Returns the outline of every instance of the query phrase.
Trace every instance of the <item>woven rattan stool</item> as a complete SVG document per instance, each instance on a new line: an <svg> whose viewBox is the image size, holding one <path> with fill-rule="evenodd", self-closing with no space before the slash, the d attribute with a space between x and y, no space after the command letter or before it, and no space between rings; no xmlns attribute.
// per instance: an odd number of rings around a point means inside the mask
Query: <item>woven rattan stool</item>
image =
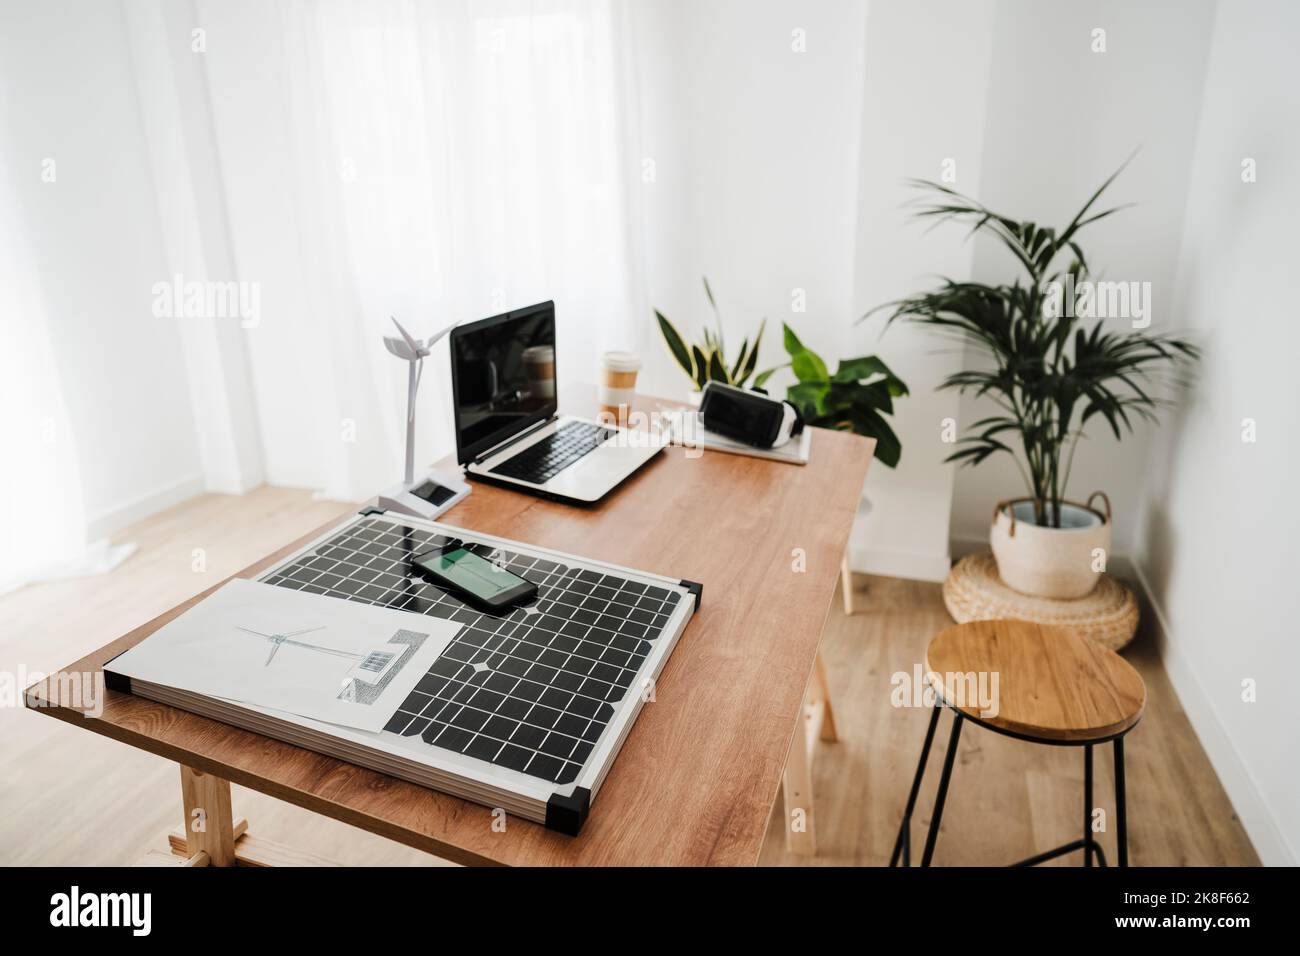
<svg viewBox="0 0 1300 956"><path fill-rule="evenodd" d="M1094 745L1112 742L1114 751L1117 863L1127 867L1126 809L1123 738L1141 719L1146 697L1143 680L1122 657L1069 630L1018 621L981 621L957 625L936 635L926 652L926 676L938 694L889 865L910 865L910 823L942 708L948 707L954 715L937 795L920 865L931 864L963 723L968 721L1006 736L1039 744L1084 747L1084 805L1082 838L1014 864L1018 866L1035 865L1076 850L1084 850L1084 866L1106 865L1106 857L1091 828ZM998 674L996 701L969 701L972 676Z"/></svg>

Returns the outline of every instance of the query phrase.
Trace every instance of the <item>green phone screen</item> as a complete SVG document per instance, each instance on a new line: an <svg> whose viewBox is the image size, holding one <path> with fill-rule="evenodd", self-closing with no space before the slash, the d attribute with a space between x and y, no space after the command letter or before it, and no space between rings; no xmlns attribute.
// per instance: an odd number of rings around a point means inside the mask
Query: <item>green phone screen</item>
<svg viewBox="0 0 1300 956"><path fill-rule="evenodd" d="M417 559L417 563L454 584L484 599L489 599L527 582L506 570L465 549L461 548L447 553L430 555Z"/></svg>

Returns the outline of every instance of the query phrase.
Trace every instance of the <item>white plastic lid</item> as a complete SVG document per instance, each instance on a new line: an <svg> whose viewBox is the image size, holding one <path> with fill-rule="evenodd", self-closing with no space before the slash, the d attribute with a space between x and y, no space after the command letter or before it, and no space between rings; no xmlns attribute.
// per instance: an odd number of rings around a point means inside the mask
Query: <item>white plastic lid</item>
<svg viewBox="0 0 1300 956"><path fill-rule="evenodd" d="M610 371L621 372L638 372L642 364L640 359L636 354L625 351L609 351L602 354L603 366Z"/></svg>

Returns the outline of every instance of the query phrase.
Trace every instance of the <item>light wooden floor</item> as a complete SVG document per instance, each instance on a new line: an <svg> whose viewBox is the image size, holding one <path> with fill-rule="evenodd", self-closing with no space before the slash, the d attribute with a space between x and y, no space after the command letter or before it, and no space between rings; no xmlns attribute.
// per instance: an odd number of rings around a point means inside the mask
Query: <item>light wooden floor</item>
<svg viewBox="0 0 1300 956"><path fill-rule="evenodd" d="M761 858L762 864L887 865L930 715L927 709L896 709L890 704L891 676L922 661L931 635L953 623L943 604L940 585L859 575L855 580L855 616L844 616L838 594L823 639L840 742L819 745L813 768L818 854L813 860L786 855L779 828L785 818L779 795ZM1142 675L1148 689L1147 713L1125 741L1130 864L1136 866L1259 865L1259 859L1183 711L1149 641L1141 633L1124 654ZM934 865L993 865L1014 862L1080 837L1082 826L1083 752L1075 748L1032 745L970 726L964 727L934 857ZM951 715L942 715L913 823L913 860L919 860L947 741ZM1112 757L1109 746L1095 750L1094 803L1113 813ZM1109 861L1114 861L1112 834L1100 836ZM1079 865L1079 853L1048 865Z"/></svg>
<svg viewBox="0 0 1300 956"><path fill-rule="evenodd" d="M337 502L314 502L306 492L263 487L241 498L207 494L145 521L120 537L138 543L141 550L111 575L30 587L0 599L0 675L12 682L21 675L58 669L344 511ZM860 613L848 619L835 600L824 641L841 741L819 747L815 767L819 864L878 865L886 862L925 728L926 712L890 707L890 675L919 661L930 635L948 622L937 586L864 576L856 581ZM180 821L177 765L15 706L0 706L0 864L128 864L149 847L162 848L162 834ZM1254 864L1258 861L1158 664L1140 643L1129 655L1148 682L1148 715L1129 739L1130 849L1134 864ZM1035 747L969 728L964 736L936 856L938 864L994 863L1019 858L1075 837L1081 810L1081 754L1056 748ZM347 863L440 865L433 857L236 786L235 814L248 817L256 834ZM779 797L761 860L765 865L806 862L785 855ZM917 827L925 826L937 774L937 760L918 811ZM1110 787L1109 767L1100 761L1098 789ZM195 548L203 550L207 570L193 571Z"/></svg>

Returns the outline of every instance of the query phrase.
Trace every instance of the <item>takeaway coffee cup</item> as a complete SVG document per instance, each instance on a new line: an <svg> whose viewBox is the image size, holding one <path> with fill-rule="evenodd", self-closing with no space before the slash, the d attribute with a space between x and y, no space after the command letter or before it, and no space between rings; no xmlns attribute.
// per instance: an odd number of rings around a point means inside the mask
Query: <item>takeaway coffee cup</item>
<svg viewBox="0 0 1300 956"><path fill-rule="evenodd" d="M531 393L534 397L552 400L555 396L555 366L554 347L549 345L539 345L525 349L522 358Z"/></svg>
<svg viewBox="0 0 1300 956"><path fill-rule="evenodd" d="M598 398L602 413L608 413L618 422L626 422L626 418L634 399L637 374L641 366L641 360L633 353L621 351L611 351L603 353L601 363L601 375Z"/></svg>

